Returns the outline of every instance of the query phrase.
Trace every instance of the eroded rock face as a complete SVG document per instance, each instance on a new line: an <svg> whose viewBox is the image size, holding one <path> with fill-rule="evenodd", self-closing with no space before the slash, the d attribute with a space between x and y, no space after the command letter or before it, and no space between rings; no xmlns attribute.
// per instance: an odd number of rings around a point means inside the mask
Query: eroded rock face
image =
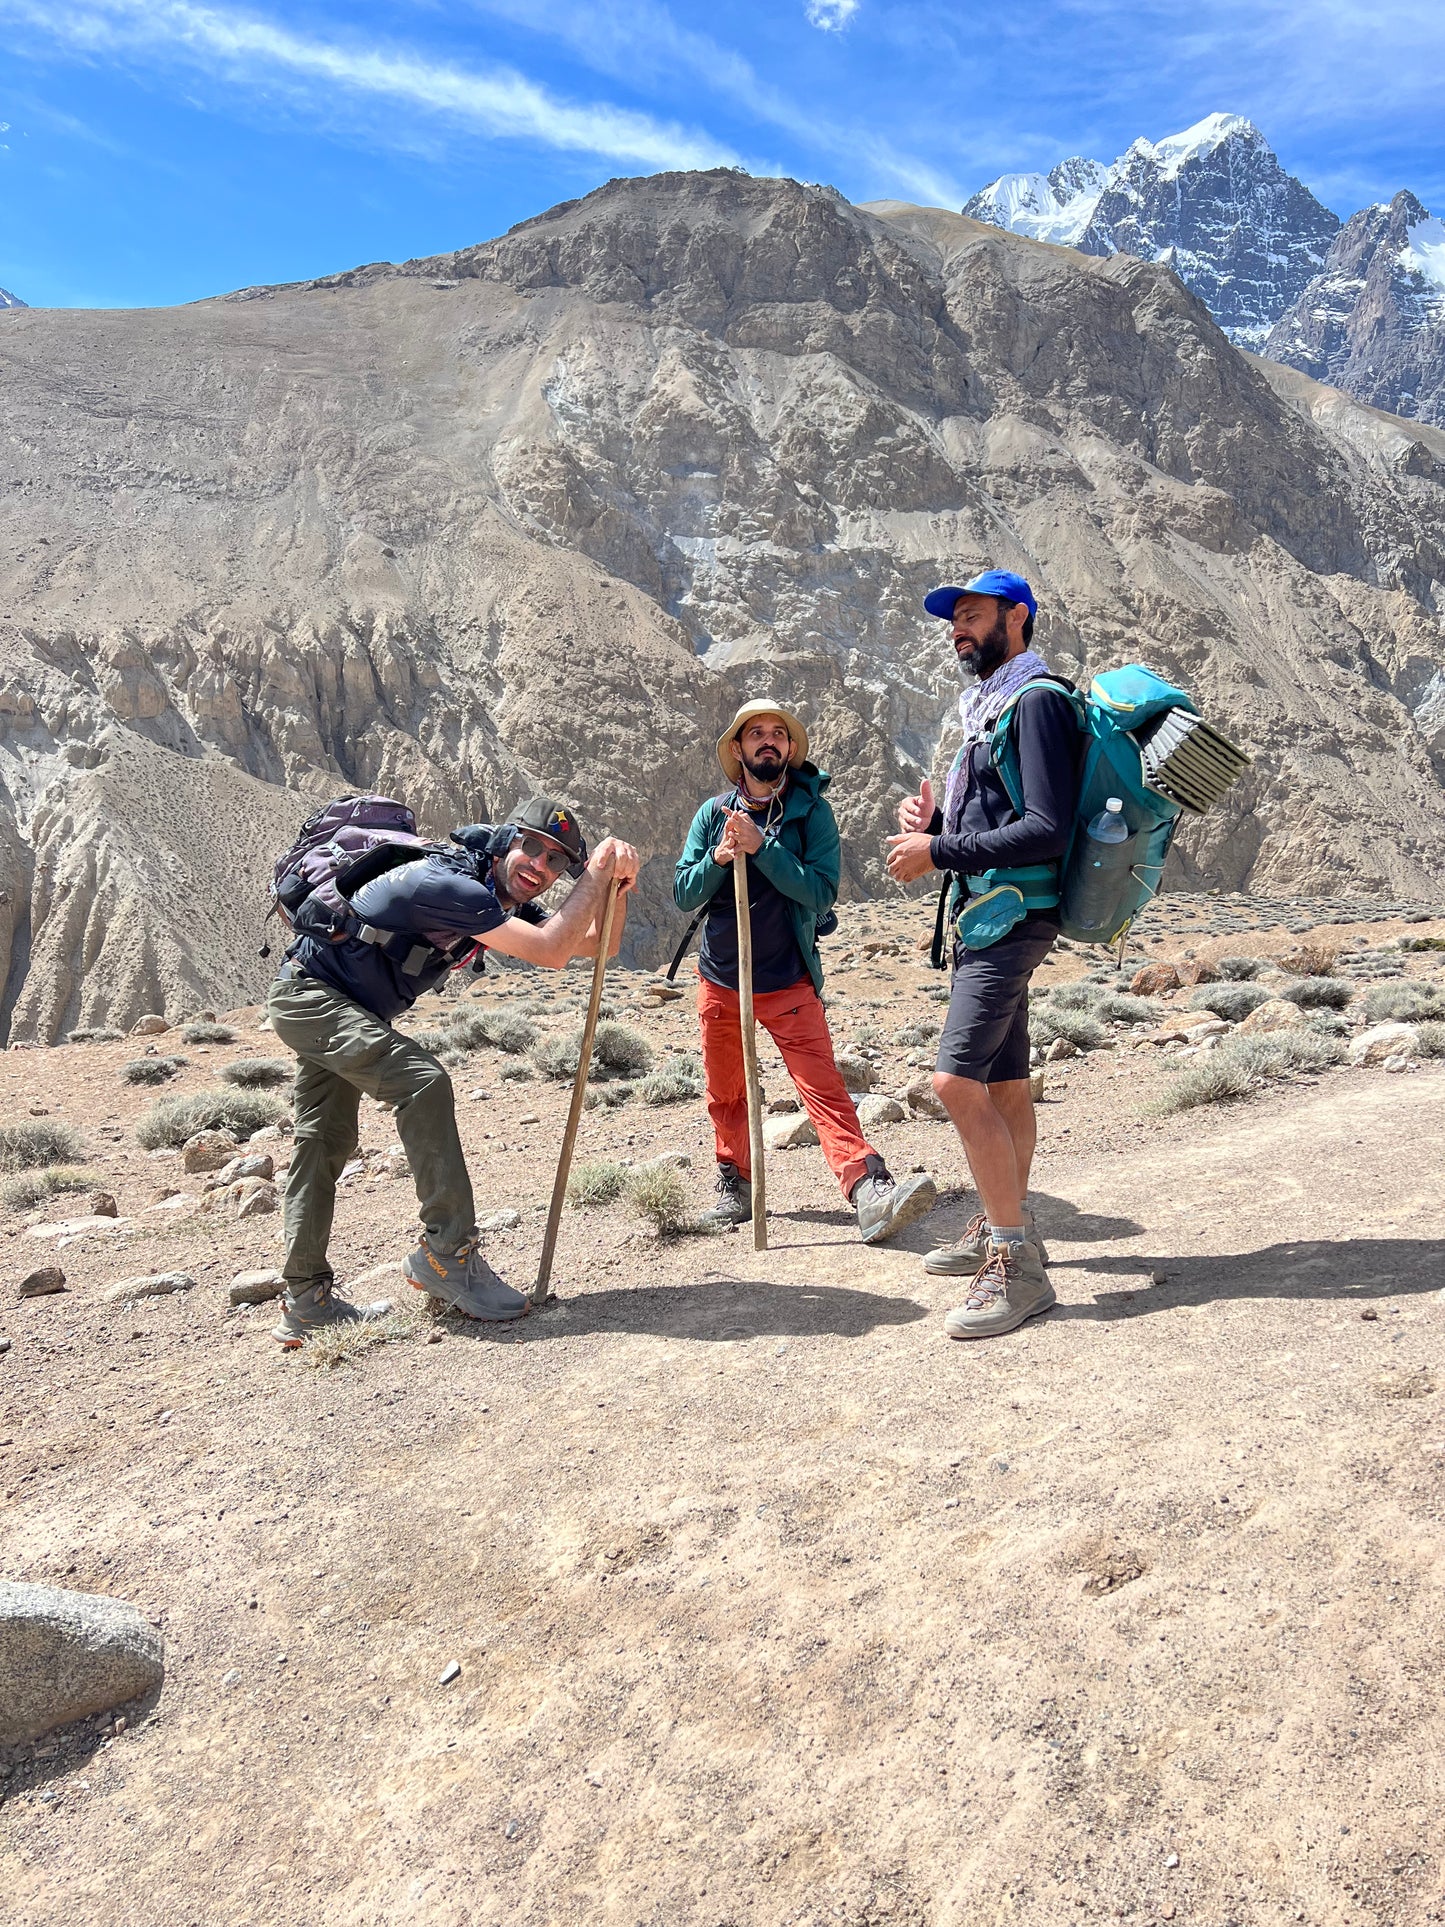
<svg viewBox="0 0 1445 1927"><path fill-rule="evenodd" d="M461 254L157 314L16 313L6 320L12 486L0 491L0 962L0 1030L17 1040L258 997L273 967L256 956L270 864L317 798L362 786L404 796L429 832L497 815L535 789L568 796L588 830L627 833L645 857L627 955L654 964L677 936L670 872L692 810L718 783L712 740L739 700L770 692L806 715L844 832L844 895L876 890L898 796L947 766L956 742L957 675L944 630L919 612L927 588L990 561L1029 572L1042 592L1039 644L1073 677L1139 657L1192 688L1207 714L1257 757L1225 804L1179 837L1178 879L1265 891L1430 893L1442 873L1445 641L1435 609L1445 568L1445 437L1393 429L1290 372L1241 357L1166 270L1122 257L1093 261L931 209L851 207L830 191L718 172L621 181Z"/></svg>

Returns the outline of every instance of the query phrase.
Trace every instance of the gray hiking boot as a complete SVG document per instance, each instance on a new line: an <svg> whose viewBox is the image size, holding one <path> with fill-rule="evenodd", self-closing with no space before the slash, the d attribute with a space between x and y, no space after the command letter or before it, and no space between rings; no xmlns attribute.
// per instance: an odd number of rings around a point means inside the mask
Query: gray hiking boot
<svg viewBox="0 0 1445 1927"><path fill-rule="evenodd" d="M717 1202L711 1210L700 1215L698 1224L709 1227L729 1227L749 1222L752 1216L752 1189L750 1180L742 1177L735 1164L723 1161L719 1164L716 1186Z"/></svg>
<svg viewBox="0 0 1445 1927"><path fill-rule="evenodd" d="M1036 1245L1026 1242L1021 1245L992 1244L963 1304L950 1311L943 1324L951 1338L970 1339L1004 1334L1055 1305L1056 1298Z"/></svg>
<svg viewBox="0 0 1445 1927"><path fill-rule="evenodd" d="M970 1218L959 1241L952 1245L938 1247L927 1254L924 1260L925 1271L934 1275L972 1277L988 1257L989 1238L987 1213L980 1211ZM1023 1223L1030 1242L1038 1252L1041 1264L1048 1265L1048 1255L1044 1242L1037 1232L1032 1211L1026 1204L1023 1209Z"/></svg>
<svg viewBox="0 0 1445 1927"><path fill-rule="evenodd" d="M880 1160L870 1160L869 1172L855 1184L849 1199L856 1211L861 1239L866 1245L882 1242L932 1210L937 1201L936 1185L928 1174L916 1175L901 1184L896 1183Z"/></svg>
<svg viewBox="0 0 1445 1927"><path fill-rule="evenodd" d="M298 1293L287 1290L283 1297L281 1318L271 1334L286 1349L297 1349L315 1332L340 1325L374 1321L387 1315L391 1308L389 1302L360 1307L334 1296L334 1283L329 1279Z"/></svg>
<svg viewBox="0 0 1445 1927"><path fill-rule="evenodd" d="M404 1274L415 1287L464 1316L482 1322L507 1322L525 1315L529 1309L526 1297L504 1284L482 1257L473 1236L453 1253L434 1250L425 1237L404 1263Z"/></svg>

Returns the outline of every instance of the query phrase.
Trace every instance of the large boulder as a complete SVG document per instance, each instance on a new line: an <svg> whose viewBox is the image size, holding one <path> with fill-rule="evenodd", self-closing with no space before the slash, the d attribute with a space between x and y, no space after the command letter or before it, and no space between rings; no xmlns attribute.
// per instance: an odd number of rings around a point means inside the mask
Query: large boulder
<svg viewBox="0 0 1445 1927"><path fill-rule="evenodd" d="M1182 982L1178 971L1173 964L1166 961L1157 961L1143 965L1135 974L1131 981L1130 988L1133 995L1152 996L1178 989Z"/></svg>
<svg viewBox="0 0 1445 1927"><path fill-rule="evenodd" d="M1288 999L1276 998L1259 1005L1242 1020L1238 1027L1241 1032L1251 1034L1269 1033L1301 1027L1305 1021L1304 1014L1300 1006Z"/></svg>
<svg viewBox="0 0 1445 1927"><path fill-rule="evenodd" d="M159 1687L164 1675L162 1639L133 1606L113 1598L36 1585L0 1582L0 1743L15 1744L37 1738L57 1726L122 1705Z"/></svg>
<svg viewBox="0 0 1445 1927"><path fill-rule="evenodd" d="M1383 1022L1363 1031L1352 1043L1348 1052L1351 1063L1358 1065L1371 1065L1382 1064L1389 1058L1397 1056L1410 1057L1419 1049L1419 1034L1416 1026L1402 1022Z"/></svg>

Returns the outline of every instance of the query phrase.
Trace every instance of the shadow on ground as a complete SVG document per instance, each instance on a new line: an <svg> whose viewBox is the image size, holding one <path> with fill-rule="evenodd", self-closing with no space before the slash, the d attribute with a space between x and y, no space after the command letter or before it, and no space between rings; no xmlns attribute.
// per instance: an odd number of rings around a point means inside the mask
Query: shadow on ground
<svg viewBox="0 0 1445 1927"><path fill-rule="evenodd" d="M1227 1299L1325 1300L1367 1305L1396 1296L1438 1291L1445 1279L1440 1240L1356 1239L1288 1242L1233 1256L1144 1255L1136 1253L1050 1260L1056 1279L1069 1271L1128 1275L1136 1281L1131 1288L1099 1292L1092 1301L1061 1303L1054 1316L1065 1319L1113 1319ZM1163 1273L1165 1283L1152 1286L1138 1280L1152 1272Z"/></svg>
<svg viewBox="0 0 1445 1927"><path fill-rule="evenodd" d="M643 1332L708 1342L726 1341L758 1336L862 1336L878 1328L908 1324L929 1316L929 1308L910 1299L829 1284L782 1283L713 1271L698 1283L625 1290L608 1289L574 1297L567 1296L525 1321L519 1337L572 1336L602 1331ZM481 1337L487 1328L474 1328Z"/></svg>

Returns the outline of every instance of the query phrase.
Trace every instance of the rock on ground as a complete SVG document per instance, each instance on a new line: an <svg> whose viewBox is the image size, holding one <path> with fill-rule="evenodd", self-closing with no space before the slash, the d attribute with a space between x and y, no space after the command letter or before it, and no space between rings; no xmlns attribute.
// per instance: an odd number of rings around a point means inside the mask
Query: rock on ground
<svg viewBox="0 0 1445 1927"><path fill-rule="evenodd" d="M1287 999L1271 999L1248 1014L1238 1026L1240 1031L1252 1034L1269 1033L1300 1027L1305 1021L1301 1007Z"/></svg>
<svg viewBox="0 0 1445 1927"><path fill-rule="evenodd" d="M197 1133L187 1140L182 1149L182 1166L187 1173L194 1174L219 1170L236 1157L239 1150L238 1140L229 1131L209 1130Z"/></svg>
<svg viewBox="0 0 1445 1927"><path fill-rule="evenodd" d="M885 1094L873 1094L863 1096L857 1107L859 1123L865 1130L904 1121L906 1114L904 1106L896 1099Z"/></svg>
<svg viewBox="0 0 1445 1927"><path fill-rule="evenodd" d="M931 1074L925 1072L911 1080L906 1089L905 1096L910 1107L914 1113L942 1121L948 1121L948 1112L934 1090Z"/></svg>
<svg viewBox="0 0 1445 1927"><path fill-rule="evenodd" d="M811 1120L803 1113L793 1116L787 1115L765 1119L763 1127L763 1137L766 1148L772 1150L783 1150L819 1144L818 1134Z"/></svg>
<svg viewBox="0 0 1445 1927"><path fill-rule="evenodd" d="M232 1280L228 1294L229 1304L236 1305L268 1302L279 1296L284 1288L284 1281L280 1272L274 1269L257 1269L238 1273Z"/></svg>
<svg viewBox="0 0 1445 1927"><path fill-rule="evenodd" d="M104 1294L107 1303L126 1303L145 1298L176 1294L193 1290L197 1281L190 1275L180 1272L141 1275L123 1280L108 1288Z"/></svg>
<svg viewBox="0 0 1445 1927"><path fill-rule="evenodd" d="M171 1028L165 1017L157 1013L148 1013L139 1017L131 1027L130 1034L134 1036L149 1036L163 1034Z"/></svg>
<svg viewBox="0 0 1445 1927"><path fill-rule="evenodd" d="M37 1585L0 1582L0 1743L14 1744L39 1737L56 1726L124 1704L159 1687L164 1675L162 1640L133 1606L112 1598Z"/></svg>
<svg viewBox="0 0 1445 1927"><path fill-rule="evenodd" d="M1419 1034L1416 1026L1403 1022L1383 1022L1362 1032L1351 1044L1349 1054L1350 1062L1357 1065L1382 1064L1393 1056L1410 1056L1419 1050Z"/></svg>
<svg viewBox="0 0 1445 1927"><path fill-rule="evenodd" d="M66 1275L59 1266L44 1266L31 1272L20 1281L18 1296L22 1299L50 1295L64 1291L66 1287Z"/></svg>

